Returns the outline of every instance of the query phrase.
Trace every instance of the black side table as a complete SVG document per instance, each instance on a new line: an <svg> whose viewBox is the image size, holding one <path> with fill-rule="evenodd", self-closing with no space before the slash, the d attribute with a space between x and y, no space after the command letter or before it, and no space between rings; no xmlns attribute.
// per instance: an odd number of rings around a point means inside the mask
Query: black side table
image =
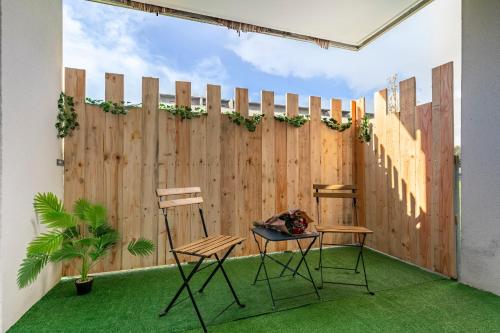
<svg viewBox="0 0 500 333"><path fill-rule="evenodd" d="M273 306L273 310L275 310L277 301L308 295L314 292L282 298L274 298L271 286L270 280L290 276L294 277L298 275L311 283L318 298L321 299L316 285L310 271L309 266L306 260L306 256L319 235L317 232L311 232L299 235L287 235L278 231L258 226L251 229L255 241L259 249L261 261L253 284L255 285L257 281L266 281L268 286ZM295 268L290 267L290 264L295 252L293 252L286 263L281 262L275 258L267 254L267 247L269 242L277 242L279 241L296 241L301 255L299 262ZM277 264L283 267L282 271L278 276L270 278L267 272L265 259L268 258ZM304 251L299 241L299 240L310 239L310 243ZM305 276L298 271L303 262L307 270L308 276ZM265 241L263 249L256 236L260 236ZM263 267L265 278L259 280L259 275ZM291 274L284 275L287 270L293 272Z"/></svg>

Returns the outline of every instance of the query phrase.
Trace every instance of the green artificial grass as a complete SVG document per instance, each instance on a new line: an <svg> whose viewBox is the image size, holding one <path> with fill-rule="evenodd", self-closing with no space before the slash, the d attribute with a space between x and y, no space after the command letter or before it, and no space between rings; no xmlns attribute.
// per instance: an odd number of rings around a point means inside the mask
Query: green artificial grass
<svg viewBox="0 0 500 333"><path fill-rule="evenodd" d="M242 309L234 305L214 320L211 320L233 300L221 274L216 275L204 293L194 295L211 332L235 332L242 331L265 332L322 332L331 331L348 332L363 331L382 332L405 331L425 332L460 331L487 332L500 331L500 297L474 289L406 264L367 249L365 256L370 287L377 295L368 295L364 287L359 287L325 284L325 288L320 290L321 302L313 294L278 302L274 313L265 281L258 282L256 286L252 284L260 259L256 257L226 261L225 267L241 300L247 306ZM8 332L159 332L200 331L198 321L189 299L174 308L167 316L159 318L158 314L164 307L180 285L181 281L176 267L170 267L101 276L95 278L92 294L82 296L75 296L73 281L62 281L28 311ZM311 284L299 277L272 280L273 292L277 298L313 292ZM336 248L325 250L326 265L353 265L356 258L355 248ZM350 272L325 270L325 279L361 283L364 275ZM310 251L308 259L314 279L319 282L319 273L312 268L317 265L318 251ZM193 286L200 286L212 269L202 270L194 281ZM279 273L280 268L269 262L271 276ZM289 254L276 254L284 262ZM305 266L300 271L305 274ZM188 296L186 292L180 297Z"/></svg>

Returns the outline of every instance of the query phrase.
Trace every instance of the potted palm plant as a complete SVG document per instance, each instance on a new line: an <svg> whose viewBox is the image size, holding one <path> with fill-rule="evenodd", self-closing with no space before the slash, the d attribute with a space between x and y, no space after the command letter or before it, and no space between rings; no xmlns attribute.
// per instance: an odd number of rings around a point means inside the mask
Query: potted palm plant
<svg viewBox="0 0 500 333"><path fill-rule="evenodd" d="M72 214L66 210L60 199L52 193L38 193L34 199L34 208L40 219L41 223L47 226L47 232L41 234L28 245L27 254L18 271L17 283L20 288L24 288L35 280L45 265L51 262L59 262L75 260L78 264L80 276L75 282L77 294L82 295L90 292L94 278L89 275L90 270L107 255L109 251L118 241L120 237L119 233L107 223L107 211L102 205L91 203L83 198L75 202ZM145 256L151 254L154 249L154 244L149 240L140 238L132 241L128 244L128 251L133 255Z"/></svg>

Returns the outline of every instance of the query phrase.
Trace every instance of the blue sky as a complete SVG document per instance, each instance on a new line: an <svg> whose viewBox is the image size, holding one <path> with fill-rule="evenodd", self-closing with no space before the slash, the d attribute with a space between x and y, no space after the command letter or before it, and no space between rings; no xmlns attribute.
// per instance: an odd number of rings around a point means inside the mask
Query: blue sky
<svg viewBox="0 0 500 333"><path fill-rule="evenodd" d="M244 32L239 37L236 32L222 27L104 5L82 0L64 0L64 66L87 69L87 96L97 98L103 98L104 72L125 73L126 99L133 102L140 102L141 76L160 77L160 89L162 93L172 93L175 80L190 80L193 85L193 95L204 95L206 83L221 84L224 98L233 98L234 87L245 87L249 89L251 100L258 102L261 90L273 90L276 95L276 102L283 103L285 92L300 94L300 104L307 105L309 95L321 96L324 106L328 105L330 97L343 98L343 109L348 109L348 101L362 96L366 98L370 109L373 92L386 86L387 79L391 74L398 73L400 78L417 77L417 101L422 103L430 100L431 68L449 61L457 61L455 77L459 77L460 45L460 8L458 0L437 0L359 52L334 49L324 50L313 44L281 38ZM455 93L459 96L459 90L459 84Z"/></svg>

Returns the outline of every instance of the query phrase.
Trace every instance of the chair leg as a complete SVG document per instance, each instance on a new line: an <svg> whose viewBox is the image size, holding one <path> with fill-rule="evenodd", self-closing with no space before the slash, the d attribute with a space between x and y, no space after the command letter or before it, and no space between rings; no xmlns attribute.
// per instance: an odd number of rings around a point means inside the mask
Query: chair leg
<svg viewBox="0 0 500 333"><path fill-rule="evenodd" d="M356 263L354 271L356 272L354 273L359 273L358 268L358 267L360 260L362 252L362 247L360 238L359 234L356 234L357 240L359 244L360 248L360 250L358 254ZM364 235L365 238L366 236L366 234L362 234ZM363 238L363 242L364 244L364 240Z"/></svg>
<svg viewBox="0 0 500 333"><path fill-rule="evenodd" d="M319 286L319 290L323 288L323 271L322 260L322 256L323 248L322 250L323 244L323 237L324 233L320 233L320 249L318 267L315 269L320 271L321 282L321 286Z"/></svg>
<svg viewBox="0 0 500 333"><path fill-rule="evenodd" d="M370 295L374 295L374 292L370 291L367 278L365 266L364 257L362 252L363 250L366 237L366 234L363 234L363 237L360 248L360 255L363 271L364 273L365 283L367 290Z"/></svg>
<svg viewBox="0 0 500 333"><path fill-rule="evenodd" d="M183 284L174 297L165 309L165 310L160 313L160 317L165 316L174 305L175 302L180 295L184 288L186 288L201 325L204 332L207 332L207 329L200 312L196 303L192 292L189 286L189 282L197 271L204 259L203 257L199 259L195 266L187 277L184 272L175 252L174 257L176 261L180 273L183 280Z"/></svg>

